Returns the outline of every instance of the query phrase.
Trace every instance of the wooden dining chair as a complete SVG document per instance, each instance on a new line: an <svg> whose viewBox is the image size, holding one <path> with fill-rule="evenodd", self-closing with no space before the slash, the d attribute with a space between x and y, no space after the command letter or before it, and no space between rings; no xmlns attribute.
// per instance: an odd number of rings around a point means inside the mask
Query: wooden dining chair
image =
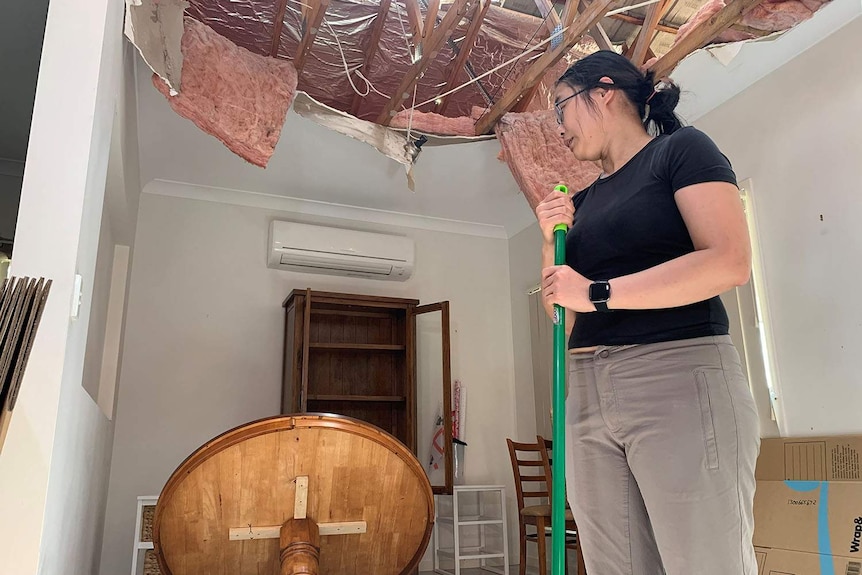
<svg viewBox="0 0 862 575"><path fill-rule="evenodd" d="M571 525L569 519L572 514L567 501L566 506L566 549L570 549L576 551L577 567L577 571L578 575L586 575L586 570L582 549L578 535L576 523L572 517ZM552 505L553 487L552 463L553 461L553 441L537 434L537 442L539 445L544 468L544 472L548 480L547 486L549 494L549 505Z"/></svg>
<svg viewBox="0 0 862 575"><path fill-rule="evenodd" d="M548 563L547 540L551 533L551 498L552 482L550 472L552 450L547 447L544 438L538 437L536 443L519 443L506 438L513 470L518 505L519 527L519 575L525 575L527 561L526 550L528 541L536 543L540 575L545 575ZM576 532L577 528L570 509L566 508L566 549L579 550ZM581 566L582 560L578 551L578 575L583 575L587 572ZM528 532L528 527L534 528L535 532Z"/></svg>

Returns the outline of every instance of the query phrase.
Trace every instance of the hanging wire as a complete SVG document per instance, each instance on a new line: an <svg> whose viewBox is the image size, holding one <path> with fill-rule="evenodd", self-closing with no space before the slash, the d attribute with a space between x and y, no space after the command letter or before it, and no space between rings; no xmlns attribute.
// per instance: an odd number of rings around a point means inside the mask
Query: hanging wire
<svg viewBox="0 0 862 575"><path fill-rule="evenodd" d="M503 79L491 95L490 100L491 100L490 104L486 105L485 109L481 115L474 121L474 127L478 122L479 120L485 116L494 102L494 98L505 83L515 66L513 62ZM526 54L530 44L538 33L546 24L548 18L553 8L553 6L545 15L536 29L527 41L521 52L522 54ZM555 30L548 39L550 41L556 37L557 31Z"/></svg>
<svg viewBox="0 0 862 575"><path fill-rule="evenodd" d="M521 53L492 69L485 72L474 79L468 81L461 85L418 104L414 107L419 108L432 102L437 99L445 97L459 91L476 82L511 64L533 52L540 49L547 44L551 42L554 38L550 37L530 48L525 52ZM567 27L562 30L562 34L569 28Z"/></svg>

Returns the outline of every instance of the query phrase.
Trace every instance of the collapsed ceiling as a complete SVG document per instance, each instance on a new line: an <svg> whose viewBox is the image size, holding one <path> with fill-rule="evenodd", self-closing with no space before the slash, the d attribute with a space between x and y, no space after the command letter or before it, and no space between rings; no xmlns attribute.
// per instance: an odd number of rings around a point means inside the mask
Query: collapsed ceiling
<svg viewBox="0 0 862 575"><path fill-rule="evenodd" d="M531 204L556 181L578 182L593 175L594 166L573 161L567 174L547 164L549 158L567 154L549 112L552 85L570 63L598 49L614 50L663 79L691 52L712 43L749 40L785 30L812 16L825 3L818 0L568 0L562 5L545 0L325 0L148 0L127 0L126 32L154 71L154 85L165 94L174 109L248 161L264 168L278 141L285 116L298 90L310 96L295 111L346 135L365 141L410 170L425 140L414 133L471 136L496 135L503 145L504 158ZM516 140L532 138L544 153L532 154Z"/></svg>
<svg viewBox="0 0 862 575"><path fill-rule="evenodd" d="M471 115L473 106L488 107L514 86L531 62L544 52L540 49L445 98L435 97L507 61L549 37L555 26L566 20L578 22L579 14L568 15L565 4L557 5L548 0L458 1L442 4L437 0L191 0L187 13L226 38L256 54L293 61L299 73L298 88L324 104L366 120L389 123L381 114L410 69L414 51L429 60L408 99L397 106L431 101L417 110L454 117ZM662 0L643 6L640 0L611 1L596 26L587 27L588 35L542 75L544 87L551 83L569 62L601 47L626 53L643 63L649 55L665 56L682 28L684 33L724 8L724 0ZM744 40L787 29L807 18L822 4L820 0L765 1L761 2L730 2L732 8L748 8L748 13L737 18L723 31L699 44L717 40ZM451 33L436 54L422 54L422 46L430 43L435 32ZM548 108L547 90L540 88L521 110ZM464 17L454 19L450 32L442 29L448 9L462 7ZM570 0L568 4L582 11L587 0ZM641 33L649 39L638 46ZM637 46L642 53L632 54Z"/></svg>

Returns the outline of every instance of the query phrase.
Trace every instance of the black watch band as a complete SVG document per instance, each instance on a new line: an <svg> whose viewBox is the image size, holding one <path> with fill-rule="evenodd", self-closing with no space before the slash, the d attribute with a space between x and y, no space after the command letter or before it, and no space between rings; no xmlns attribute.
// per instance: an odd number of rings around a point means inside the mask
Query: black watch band
<svg viewBox="0 0 862 575"><path fill-rule="evenodd" d="M589 298L599 312L606 312L610 311L607 305L611 295L611 289L608 281L594 281L589 287Z"/></svg>

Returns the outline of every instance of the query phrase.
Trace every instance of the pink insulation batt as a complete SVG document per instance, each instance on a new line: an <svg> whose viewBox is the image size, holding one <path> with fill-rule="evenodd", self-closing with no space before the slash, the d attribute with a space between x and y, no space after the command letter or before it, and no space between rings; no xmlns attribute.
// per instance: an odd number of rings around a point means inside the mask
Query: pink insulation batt
<svg viewBox="0 0 862 575"><path fill-rule="evenodd" d="M594 163L578 161L562 140L552 111L546 110L537 112L511 113L504 115L498 123L495 130L502 147L502 155L533 211L540 201L559 184L566 184L571 194L587 187L600 175L601 169Z"/></svg>
<svg viewBox="0 0 862 575"><path fill-rule="evenodd" d="M789 29L810 18L824 4L830 0L765 0L743 16L739 23L746 26L768 32L776 32ZM709 0L680 28L674 42L677 43L702 22L706 21L726 6L724 0ZM728 29L720 34L714 41L729 42L749 39L753 36L744 32Z"/></svg>
<svg viewBox="0 0 862 575"><path fill-rule="evenodd" d="M422 112L415 110L410 124L410 110L403 110L397 113L390 124L392 128L406 129L409 122L411 128L421 133L435 134L445 136L466 136L471 137L475 135L475 123L487 109L477 106L472 106L471 116L448 117L431 112Z"/></svg>
<svg viewBox="0 0 862 575"><path fill-rule="evenodd" d="M394 128L407 129L409 124L411 129L424 133L443 135L475 136L475 120L467 116L451 117L445 116L430 112L421 112L414 110L411 123L409 110L402 110L395 115L389 125Z"/></svg>
<svg viewBox="0 0 862 575"><path fill-rule="evenodd" d="M152 76L154 85L165 96L176 113L192 121L201 129L222 141L230 150L254 165L266 167L278 141L286 115L296 91L297 79L296 70L291 62L260 56L237 46L202 23L187 17L184 21L185 28L181 45L184 59L182 70L180 95L169 96L169 88L157 75Z"/></svg>

